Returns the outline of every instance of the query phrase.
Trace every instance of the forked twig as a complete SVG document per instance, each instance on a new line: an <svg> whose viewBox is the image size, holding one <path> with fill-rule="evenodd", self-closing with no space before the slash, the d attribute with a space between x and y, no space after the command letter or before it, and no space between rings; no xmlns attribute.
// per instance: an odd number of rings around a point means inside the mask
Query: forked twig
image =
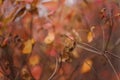
<svg viewBox="0 0 120 80"><path fill-rule="evenodd" d="M119 75L118 76L117 72L111 62L106 54L104 54L104 56L107 60L109 64L113 70L116 76L117 80L120 80Z"/></svg>
<svg viewBox="0 0 120 80"><path fill-rule="evenodd" d="M108 51L107 52L107 53L120 60L120 57L119 56L112 53Z"/></svg>
<svg viewBox="0 0 120 80"><path fill-rule="evenodd" d="M76 45L79 47L90 52L100 55L103 55L101 53L103 52L99 52L88 48L81 45Z"/></svg>

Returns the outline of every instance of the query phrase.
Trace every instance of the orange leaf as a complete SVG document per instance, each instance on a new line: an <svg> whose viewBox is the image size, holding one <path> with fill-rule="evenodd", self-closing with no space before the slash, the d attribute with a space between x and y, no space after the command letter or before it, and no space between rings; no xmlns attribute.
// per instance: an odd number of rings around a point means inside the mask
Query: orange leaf
<svg viewBox="0 0 120 80"><path fill-rule="evenodd" d="M31 40L27 40L24 44L24 47L22 51L24 55L25 54L30 54L32 51L32 45L34 44L34 40L33 39L29 39Z"/></svg>
<svg viewBox="0 0 120 80"><path fill-rule="evenodd" d="M81 73L85 73L91 70L92 65L92 61L88 59L86 60L84 61L86 62L84 62L80 71Z"/></svg>
<svg viewBox="0 0 120 80"><path fill-rule="evenodd" d="M93 39L93 33L90 31L87 36L88 43L89 41L90 43Z"/></svg>
<svg viewBox="0 0 120 80"><path fill-rule="evenodd" d="M35 56L31 56L29 59L29 64L33 66L37 64L38 64L40 59L38 55L33 55Z"/></svg>
<svg viewBox="0 0 120 80"><path fill-rule="evenodd" d="M90 33L89 31L87 37L88 42L91 42L95 36L93 32L93 31L95 28L93 25L90 29Z"/></svg>

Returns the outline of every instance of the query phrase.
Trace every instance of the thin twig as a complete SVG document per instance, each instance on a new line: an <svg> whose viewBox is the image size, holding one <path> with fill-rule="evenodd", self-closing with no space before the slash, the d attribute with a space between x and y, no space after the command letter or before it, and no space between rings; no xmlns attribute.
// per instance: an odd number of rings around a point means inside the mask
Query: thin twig
<svg viewBox="0 0 120 80"><path fill-rule="evenodd" d="M110 10L109 13L109 23L110 21L109 30L109 34L106 45L104 51L107 51L107 49L109 45L109 43L111 39L112 34L113 30L112 32L114 24L112 16L113 12L113 10Z"/></svg>
<svg viewBox="0 0 120 80"><path fill-rule="evenodd" d="M85 43L81 42L77 42L77 47L80 47L88 51L101 55L103 52L102 52L96 48L93 47ZM76 41L70 38L70 37L65 34L62 36L64 36L70 39L75 42ZM86 46L86 47L85 48L85 46ZM91 49L90 50L90 48L91 48ZM93 49L95 50L92 50Z"/></svg>
<svg viewBox="0 0 120 80"><path fill-rule="evenodd" d="M103 40L102 41L102 50L104 50L105 44L105 34L104 27L99 23L101 22L97 21L99 24L101 28L102 32L102 36Z"/></svg>
<svg viewBox="0 0 120 80"><path fill-rule="evenodd" d="M99 52L88 48L80 45L76 45L79 47L90 52L100 55L103 55L101 53L103 52Z"/></svg>
<svg viewBox="0 0 120 80"><path fill-rule="evenodd" d="M48 80L52 80L52 79L56 73L58 68L58 60L56 56L56 64L55 69L51 76L50 76Z"/></svg>
<svg viewBox="0 0 120 80"><path fill-rule="evenodd" d="M78 42L79 45L82 45L92 49L96 51L101 52L100 50L94 47L89 45L89 44L82 42Z"/></svg>
<svg viewBox="0 0 120 80"><path fill-rule="evenodd" d="M107 52L107 53L120 60L120 57L108 51Z"/></svg>
<svg viewBox="0 0 120 80"><path fill-rule="evenodd" d="M119 45L120 45L120 37L115 43L115 44L110 50L112 51L114 49Z"/></svg>
<svg viewBox="0 0 120 80"><path fill-rule="evenodd" d="M116 76L117 80L120 80L119 75L118 76L117 72L112 64L110 60L106 54L104 54L104 56L107 60L109 64L113 70Z"/></svg>

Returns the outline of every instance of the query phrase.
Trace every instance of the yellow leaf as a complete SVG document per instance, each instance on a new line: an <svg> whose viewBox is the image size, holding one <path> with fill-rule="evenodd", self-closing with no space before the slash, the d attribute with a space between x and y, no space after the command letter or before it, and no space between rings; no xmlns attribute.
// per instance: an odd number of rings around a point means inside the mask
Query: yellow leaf
<svg viewBox="0 0 120 80"><path fill-rule="evenodd" d="M89 41L90 43L93 39L93 33L90 31L87 36L88 43Z"/></svg>
<svg viewBox="0 0 120 80"><path fill-rule="evenodd" d="M33 39L31 39L32 44L36 43L35 42L35 40Z"/></svg>
<svg viewBox="0 0 120 80"><path fill-rule="evenodd" d="M34 40L33 39L29 39L31 40L27 40L24 44L24 47L22 51L24 55L25 54L30 54L32 51L32 45L34 44Z"/></svg>
<svg viewBox="0 0 120 80"><path fill-rule="evenodd" d="M55 34L53 32L49 32L47 36L44 40L45 43L47 44L51 44L54 40L55 38Z"/></svg>
<svg viewBox="0 0 120 80"><path fill-rule="evenodd" d="M85 60L80 71L81 73L85 73L91 70L92 66L92 61L90 59L86 59L88 60Z"/></svg>
<svg viewBox="0 0 120 80"><path fill-rule="evenodd" d="M73 52L72 53L75 58L79 58L80 55L79 54L77 51L78 50L73 50Z"/></svg>
<svg viewBox="0 0 120 80"><path fill-rule="evenodd" d="M88 32L87 38L88 42L91 42L95 36L93 32L93 31L95 28L95 26L93 26L90 28L90 32Z"/></svg>
<svg viewBox="0 0 120 80"><path fill-rule="evenodd" d="M29 59L29 64L33 66L37 64L38 64L40 59L38 55L33 55L35 56L31 56Z"/></svg>

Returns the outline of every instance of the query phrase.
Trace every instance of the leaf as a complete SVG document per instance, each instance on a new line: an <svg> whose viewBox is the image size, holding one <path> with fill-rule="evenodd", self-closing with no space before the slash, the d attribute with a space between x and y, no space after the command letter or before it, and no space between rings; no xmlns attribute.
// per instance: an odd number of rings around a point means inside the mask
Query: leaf
<svg viewBox="0 0 120 80"><path fill-rule="evenodd" d="M31 80L31 74L30 76L29 72L26 67L25 67L21 69L21 72L22 80ZM26 77L26 75L27 75L27 76Z"/></svg>
<svg viewBox="0 0 120 80"><path fill-rule="evenodd" d="M40 80L40 75L41 77L42 70L41 66L37 66L39 65L36 66L31 69L31 73L35 80Z"/></svg>
<svg viewBox="0 0 120 80"><path fill-rule="evenodd" d="M49 32L47 36L44 40L44 43L49 44L51 44L54 40L55 38L55 34L53 32Z"/></svg>
<svg viewBox="0 0 120 80"><path fill-rule="evenodd" d="M23 54L30 54L32 51L32 45L36 42L32 39L29 40L27 40L24 44L24 46L23 51L22 49Z"/></svg>
<svg viewBox="0 0 120 80"><path fill-rule="evenodd" d="M73 52L72 53L75 58L79 58L80 55L79 54L77 51L78 50L73 50Z"/></svg>
<svg viewBox="0 0 120 80"><path fill-rule="evenodd" d="M81 73L85 73L91 70L92 66L92 61L88 59L86 60L85 60L80 71Z"/></svg>
<svg viewBox="0 0 120 80"><path fill-rule="evenodd" d="M51 48L51 49L47 51L47 54L50 56L54 57L58 54L57 53L55 48Z"/></svg>
<svg viewBox="0 0 120 80"><path fill-rule="evenodd" d="M93 31L95 27L93 25L90 30L90 32L88 32L87 38L88 42L92 42L95 36L93 32Z"/></svg>
<svg viewBox="0 0 120 80"><path fill-rule="evenodd" d="M35 42L35 40L33 39L31 39L31 43L34 44Z"/></svg>
<svg viewBox="0 0 120 80"><path fill-rule="evenodd" d="M87 36L88 43L89 41L90 43L93 39L93 33L90 31Z"/></svg>
<svg viewBox="0 0 120 80"><path fill-rule="evenodd" d="M31 56L29 59L29 64L33 66L37 64L38 64L40 59L38 55L33 55L35 56Z"/></svg>

